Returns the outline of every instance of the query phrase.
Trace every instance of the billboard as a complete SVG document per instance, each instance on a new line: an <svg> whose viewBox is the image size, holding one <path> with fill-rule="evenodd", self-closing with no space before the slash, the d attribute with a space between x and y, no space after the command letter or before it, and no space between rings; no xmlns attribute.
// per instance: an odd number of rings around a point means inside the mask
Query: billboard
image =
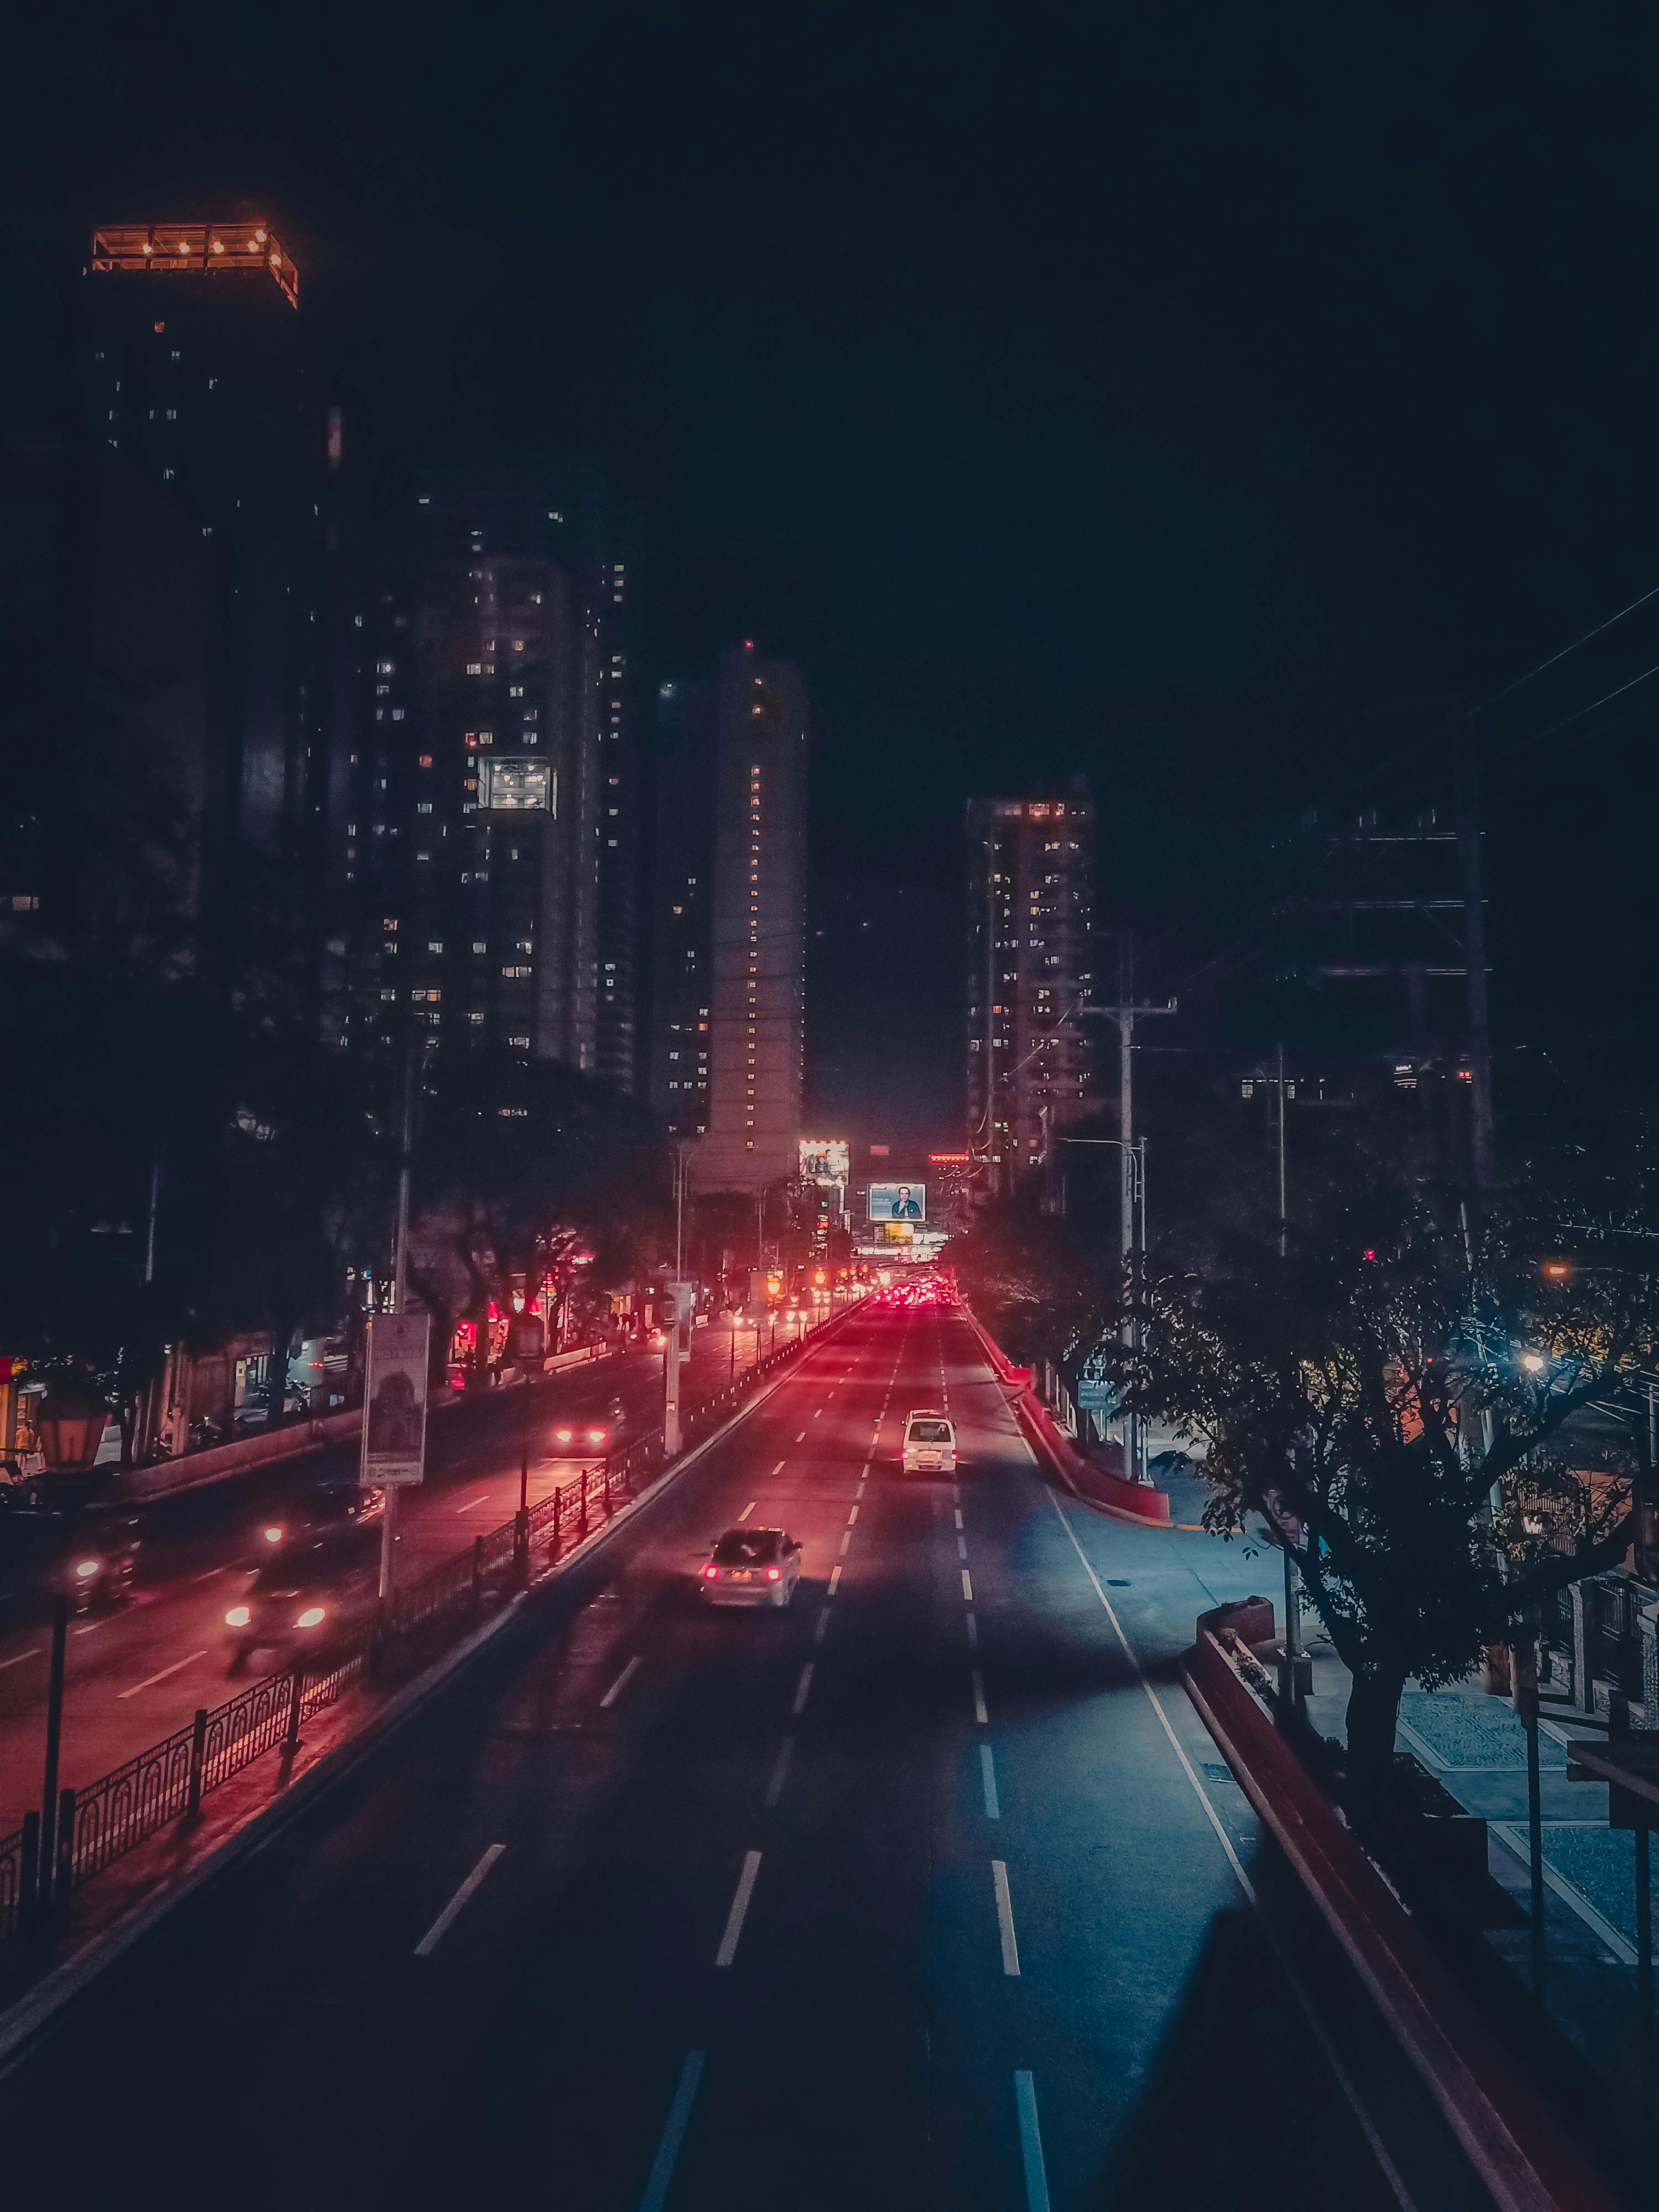
<svg viewBox="0 0 1659 2212"><path fill-rule="evenodd" d="M368 1355L363 1438L360 1480L365 1486L422 1482L428 1386L428 1346L430 1316L422 1313L374 1316L368 1323Z"/></svg>
<svg viewBox="0 0 1659 2212"><path fill-rule="evenodd" d="M872 1182L868 1191L868 1219L872 1223L889 1221L920 1222L926 1220L926 1187L924 1183Z"/></svg>
<svg viewBox="0 0 1659 2212"><path fill-rule="evenodd" d="M845 1139L814 1139L802 1138L799 1144L799 1173L802 1181L822 1184L844 1184L850 1176L850 1144Z"/></svg>
<svg viewBox="0 0 1659 2212"><path fill-rule="evenodd" d="M550 763L541 760L481 757L477 762L479 787L478 804L482 811L553 811L554 787Z"/></svg>

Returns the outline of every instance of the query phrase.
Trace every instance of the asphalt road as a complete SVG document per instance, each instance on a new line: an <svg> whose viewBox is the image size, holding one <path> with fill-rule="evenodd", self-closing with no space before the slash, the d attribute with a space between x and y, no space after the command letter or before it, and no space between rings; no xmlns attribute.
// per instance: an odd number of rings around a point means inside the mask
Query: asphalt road
<svg viewBox="0 0 1659 2212"><path fill-rule="evenodd" d="M501 1652L327 1802L172 1921L0 2083L0 2134L9 2201L27 2207L100 2207L142 2189L182 2205L228 2200L241 2211L522 2203L613 2212L889 2206L963 2212L1133 2208L1449 2212L1473 2198L1359 2002L1285 1886L1170 1668L1200 1609L1261 1579L1262 1564L1200 1535L1118 1525L1059 1495L1041 1477L960 1315L866 1310L787 1371L763 1406L567 1579ZM702 1609L694 1578L713 1535L738 1520L786 1527L805 1544L805 1579L784 1614ZM964 1462L956 1480L902 1478L895 1462L902 1413L943 1402L957 1422Z"/></svg>
<svg viewBox="0 0 1659 2212"><path fill-rule="evenodd" d="M280 1653L256 1654L248 1670L231 1680L223 1620L264 1553L261 1529L294 1510L319 1478L350 1483L357 1472L355 1450L336 1449L146 1508L136 1588L131 1599L71 1620L68 1640L62 1782L73 1787L94 1780L283 1661ZM398 1518L399 1578L413 1577L512 1516L518 1504L522 1395L515 1386L436 1412L428 1422L428 1484L403 1494ZM0 1833L13 1828L40 1800L51 1627L31 1587L0 1590ZM561 1423L600 1416L619 1398L629 1413L623 1443L661 1421L662 1354L645 1350L567 1370L532 1389L532 1502L582 1462L558 1453L553 1432ZM683 1388L688 1404L724 1385L732 1354L731 1331L715 1327L696 1331ZM738 1359L753 1358L754 1335L745 1328L737 1339Z"/></svg>

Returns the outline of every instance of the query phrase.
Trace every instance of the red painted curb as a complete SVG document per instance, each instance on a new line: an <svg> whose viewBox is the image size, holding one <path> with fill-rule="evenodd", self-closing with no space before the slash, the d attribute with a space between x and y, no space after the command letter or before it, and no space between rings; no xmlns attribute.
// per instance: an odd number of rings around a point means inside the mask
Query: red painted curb
<svg viewBox="0 0 1659 2212"><path fill-rule="evenodd" d="M1188 1693L1242 1788L1275 1838L1367 1989L1390 2032L1422 2081L1501 2212L1616 2212L1619 2200L1488 2031L1323 1793L1306 1771L1233 1667L1216 1631L1236 1608L1200 1615L1197 1644L1183 1655L1181 1671Z"/></svg>
<svg viewBox="0 0 1659 2212"><path fill-rule="evenodd" d="M1170 1497L1162 1489L1130 1481L1096 1465L1073 1449L1031 1388L1031 1369L1011 1364L978 1318L965 1306L961 1309L978 1338L998 1378L1018 1392L1009 1402L1031 1442L1045 1455L1067 1487L1085 1501L1142 1526L1170 1527Z"/></svg>

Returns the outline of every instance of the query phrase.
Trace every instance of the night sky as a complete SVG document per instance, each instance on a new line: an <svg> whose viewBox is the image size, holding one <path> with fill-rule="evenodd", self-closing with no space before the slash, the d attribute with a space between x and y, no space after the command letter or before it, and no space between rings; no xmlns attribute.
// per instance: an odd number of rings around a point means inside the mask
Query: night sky
<svg viewBox="0 0 1659 2212"><path fill-rule="evenodd" d="M382 501L419 457L546 449L597 453L633 511L653 673L689 673L738 636L799 659L820 702L811 1084L819 1120L953 1136L960 1114L955 849L966 794L1088 774L1102 807L1104 917L1137 926L1148 988L1181 990L1192 964L1249 924L1231 898L1230 854L1251 822L1316 805L1405 804L1439 790L1453 719L1659 581L1659 168L1654 151L1659 26L1644 7L1266 5L1046 8L611 7L58 9L9 78L10 296L43 319L88 222L257 203L289 233L338 368L370 404ZM1547 1045L1567 1072L1650 1053L1651 853L1659 811L1652 743L1659 680L1545 735L1659 659L1659 599L1479 720L1492 836L1493 950L1504 1045ZM9 370L30 408L54 357L27 323Z"/></svg>

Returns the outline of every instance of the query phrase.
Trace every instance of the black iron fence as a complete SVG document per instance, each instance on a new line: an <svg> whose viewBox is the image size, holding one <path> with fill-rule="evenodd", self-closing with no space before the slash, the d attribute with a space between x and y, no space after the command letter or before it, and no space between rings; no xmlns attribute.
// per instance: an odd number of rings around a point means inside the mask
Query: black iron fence
<svg viewBox="0 0 1659 2212"><path fill-rule="evenodd" d="M204 1797L273 1751L298 1752L302 1722L334 1703L371 1673L390 1671L446 1628L468 1625L481 1607L486 1584L503 1571L531 1571L538 1547L548 1566L579 1546L664 1468L665 1440L660 1428L556 1485L529 1509L522 1529L517 1515L394 1593L380 1621L331 1649L254 1684L91 1784L62 1790L46 1829L37 1814L0 1843L0 1941L24 1933L88 1880L177 1820L198 1814ZM685 1413L682 1431L687 1443L713 1430L758 1381L794 1356L836 1315L811 1326Z"/></svg>

